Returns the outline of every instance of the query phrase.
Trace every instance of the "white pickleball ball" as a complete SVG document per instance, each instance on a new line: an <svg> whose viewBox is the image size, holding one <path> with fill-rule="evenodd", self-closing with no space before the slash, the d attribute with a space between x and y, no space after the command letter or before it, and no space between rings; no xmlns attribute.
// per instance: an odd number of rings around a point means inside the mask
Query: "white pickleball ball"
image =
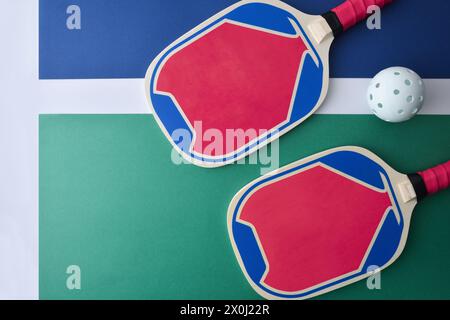
<svg viewBox="0 0 450 320"><path fill-rule="evenodd" d="M379 118L388 122L402 122L410 119L417 114L422 107L425 96L425 86L423 81L419 75L410 69L402 67L391 67L380 72L372 79L367 92L367 97L368 103L373 113Z"/></svg>

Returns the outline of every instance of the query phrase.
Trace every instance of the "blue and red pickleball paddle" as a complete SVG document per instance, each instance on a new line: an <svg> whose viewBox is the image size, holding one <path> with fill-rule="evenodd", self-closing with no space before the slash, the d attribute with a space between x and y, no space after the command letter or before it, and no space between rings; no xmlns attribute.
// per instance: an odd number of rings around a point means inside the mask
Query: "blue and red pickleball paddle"
<svg viewBox="0 0 450 320"><path fill-rule="evenodd" d="M192 163L206 167L216 167L231 163L253 152L287 132L303 121L317 109L324 99L328 88L328 55L333 38L366 17L369 6L376 5L382 7L393 0L348 0L336 8L321 16L307 15L280 1L274 0L243 0L212 17L177 40L167 48L151 63L146 76L146 92L148 100L159 125L176 150Z"/></svg>
<svg viewBox="0 0 450 320"><path fill-rule="evenodd" d="M230 204L228 214L228 228L231 242L240 266L252 287L263 297L271 299L303 299L319 295L344 286L369 276L373 268L381 270L393 263L400 255L406 243L412 212L417 203L427 195L435 193L448 187L450 183L450 161L429 170L409 175L399 173L370 151L356 147L342 147L317 154L289 165L252 182L239 191Z"/></svg>

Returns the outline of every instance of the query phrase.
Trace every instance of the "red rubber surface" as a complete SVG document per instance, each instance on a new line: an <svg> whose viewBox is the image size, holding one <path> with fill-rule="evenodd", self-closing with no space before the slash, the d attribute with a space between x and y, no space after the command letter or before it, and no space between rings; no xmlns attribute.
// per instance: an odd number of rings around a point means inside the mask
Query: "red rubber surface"
<svg viewBox="0 0 450 320"><path fill-rule="evenodd" d="M268 185L258 190L248 199L238 219L252 225L260 244L260 248L266 259L266 276L263 282L271 287L288 292L300 291L359 269L378 227L391 203L389 195L386 191L376 190L321 166L317 166Z"/></svg>
<svg viewBox="0 0 450 320"><path fill-rule="evenodd" d="M219 148L210 148L211 143L207 133L219 132L223 138L227 137L227 129L238 129L256 132L253 139L259 135L278 126L289 118L289 112L298 74L304 54L307 48L300 36L285 36L238 25L227 22L204 35L174 54L164 64L158 78L157 90L171 94L179 105L187 121L195 132L194 151L211 156L224 155L245 145L250 139L224 139L213 144Z"/></svg>

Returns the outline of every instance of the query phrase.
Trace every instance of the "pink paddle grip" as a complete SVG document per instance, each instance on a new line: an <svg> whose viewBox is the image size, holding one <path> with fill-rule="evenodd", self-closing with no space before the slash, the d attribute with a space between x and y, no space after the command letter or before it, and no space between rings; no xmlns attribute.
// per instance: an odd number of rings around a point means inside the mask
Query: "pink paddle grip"
<svg viewBox="0 0 450 320"><path fill-rule="evenodd" d="M433 194L445 189L449 187L450 183L450 161L435 167L418 173L422 178L425 184L428 194Z"/></svg>
<svg viewBox="0 0 450 320"><path fill-rule="evenodd" d="M357 23L365 19L368 15L367 10L370 6L375 5L381 8L388 4L394 0L347 0L337 7L332 10L337 16L343 27L344 31L348 29Z"/></svg>

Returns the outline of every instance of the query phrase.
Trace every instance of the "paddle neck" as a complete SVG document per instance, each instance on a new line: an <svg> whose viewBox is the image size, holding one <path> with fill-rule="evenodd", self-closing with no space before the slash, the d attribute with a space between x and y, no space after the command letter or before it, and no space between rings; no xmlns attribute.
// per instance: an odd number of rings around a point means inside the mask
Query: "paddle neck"
<svg viewBox="0 0 450 320"><path fill-rule="evenodd" d="M426 196L434 194L445 189L449 188L450 184L450 161L442 164L424 171L421 171L413 174L409 174L408 177L412 184L416 194L417 201L420 201L426 197Z"/></svg>
<svg viewBox="0 0 450 320"><path fill-rule="evenodd" d="M346 0L345 2L328 12L322 15L327 22L333 33L334 37L347 30L359 22L367 18L374 11L369 10L372 6L376 6L381 8L388 4L394 0Z"/></svg>

